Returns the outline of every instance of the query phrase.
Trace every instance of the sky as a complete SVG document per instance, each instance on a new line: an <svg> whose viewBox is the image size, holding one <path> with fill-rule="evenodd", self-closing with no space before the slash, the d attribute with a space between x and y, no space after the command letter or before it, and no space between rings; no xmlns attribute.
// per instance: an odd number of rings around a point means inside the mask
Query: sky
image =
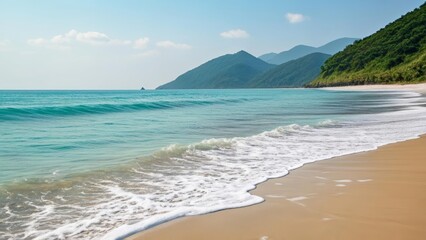
<svg viewBox="0 0 426 240"><path fill-rule="evenodd" d="M256 56L271 52L280 52L300 44L308 45L317 47L336 39L344 37L364 38L422 4L423 0L262 0L181 0L177 1L143 0L122 0L118 1L102 0L0 0L0 89L139 89L143 87L150 89L173 80L181 74L215 57L244 50Z"/></svg>

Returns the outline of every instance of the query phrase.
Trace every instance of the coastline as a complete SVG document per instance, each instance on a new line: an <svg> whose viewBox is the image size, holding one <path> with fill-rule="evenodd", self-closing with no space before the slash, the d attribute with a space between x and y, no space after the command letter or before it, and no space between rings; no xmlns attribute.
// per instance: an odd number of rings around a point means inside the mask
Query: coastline
<svg viewBox="0 0 426 240"><path fill-rule="evenodd" d="M158 225L130 236L126 239L167 239L173 236L174 239L195 239L200 238L205 239L215 232L234 232L234 235L226 235L216 236L210 239L222 238L243 239L283 239L282 237L272 238L265 236L249 236L238 226L241 226L240 221L247 222L247 215L251 215L256 219L260 219L269 218L268 213L276 217L277 223L282 222L281 216L274 215L275 211L286 207L281 205L280 199L294 204L301 206L305 204L298 202L309 198L302 194L310 194L317 195L317 193L308 193L310 188L306 188L305 180L299 181L304 178L296 176L310 171L311 168L318 172L321 164L325 164L324 168L333 168L335 162L338 167L337 158L351 163L353 169L358 169L366 164L364 159L361 166L357 166L358 155L371 154L375 155L376 151L381 152L383 147L385 149L395 147L400 150L399 144L405 145L405 142L422 141L423 147L426 143L425 136L421 136L419 140L410 140L400 143L391 143L374 150L342 156L308 164L300 168L296 171L292 170L290 175L274 179L270 179L265 182L259 183L254 190L250 191L251 194L263 197L265 201L259 204L239 208L229 209L225 209L218 212L209 213L199 216L192 216L180 218ZM326 90L349 91L407 91L416 92L423 95L426 95L426 83L421 84L399 85L372 85L339 87L321 88ZM358 183L366 183L370 182L370 178L351 180L353 179L344 179L344 173L341 179L336 179L335 186L346 190L347 184ZM272 189L274 184L280 186L284 185L287 187L286 191L299 191L302 195L288 198L286 195L279 195L282 193L272 191L267 195L268 189ZM321 180L327 180L319 175L316 179L310 180L310 184L317 184L318 186L327 185ZM367 174L351 170L347 165L345 169L350 176L356 173L361 177ZM287 217L288 228L294 228L299 229L304 226L294 226L291 219ZM295 217L294 209L287 209L281 213ZM302 212L297 215L298 221L304 221ZM274 205L270 211L268 208L267 203ZM325 222L333 219L326 217L322 217ZM413 150L403 150L402 155ZM426 234L422 233L420 238L412 238L415 239L421 239ZM341 192L334 192L336 196L341 195ZM426 179L423 179L421 184L426 184ZM288 235L283 231L280 236ZM422 219L422 223L426 224L426 220ZM270 221L269 226L275 226ZM422 151L418 147L414 150ZM419 209L426 213L426 209ZM223 221L227 224L218 224ZM421 199L426 199L424 194ZM297 186L303 186L296 190ZM231 220L227 220L229 214ZM234 231L229 231L230 227ZM318 168L312 167L318 165ZM415 172L415 166L412 170ZM326 239L331 238L328 235ZM190 227L193 225L198 227ZM283 226L284 230L287 226ZM312 235L309 239L316 235Z"/></svg>
<svg viewBox="0 0 426 240"><path fill-rule="evenodd" d="M425 239L426 209L423 204L426 199L426 192L421 190L426 184L426 162L422 159L425 153L426 137L422 135L420 138L386 145L375 150L338 157L305 165L284 177L269 180L258 185L251 193L266 199L263 203L246 207L226 210L197 216L183 217L157 226L129 237L128 239L291 239L311 239L315 238L326 239Z"/></svg>
<svg viewBox="0 0 426 240"><path fill-rule="evenodd" d="M407 84L403 85L399 84L379 85L363 85L349 86L329 87L319 88L322 89L328 90L347 91L411 91L416 92L422 94L426 94L426 83L420 83L418 84Z"/></svg>

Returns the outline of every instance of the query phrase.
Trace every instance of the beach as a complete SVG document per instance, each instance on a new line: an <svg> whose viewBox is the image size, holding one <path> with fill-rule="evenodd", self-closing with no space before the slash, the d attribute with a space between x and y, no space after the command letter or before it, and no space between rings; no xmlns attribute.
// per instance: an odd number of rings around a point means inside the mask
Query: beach
<svg viewBox="0 0 426 240"><path fill-rule="evenodd" d="M421 83L417 84L407 84L403 85L399 84L379 85L360 85L348 86L332 87L328 87L322 88L327 90L356 91L410 91L417 92L422 94L426 94L426 83Z"/></svg>
<svg viewBox="0 0 426 240"><path fill-rule="evenodd" d="M426 136L420 138L383 146L375 150L348 155L311 163L290 172L287 176L269 180L259 185L249 193L262 197L265 202L247 207L224 210L204 215L183 217L154 227L129 237L128 240L152 239L305 239L426 239L426 208L423 203L426 199L426 147ZM356 86L325 88L327 90L350 91L412 91L422 94L426 93L426 84L414 84L410 85L390 85Z"/></svg>
<svg viewBox="0 0 426 240"><path fill-rule="evenodd" d="M426 197L426 161L424 157L426 152L426 139L423 135L421 138L387 145L376 150L354 154L308 164L291 172L288 176L270 180L260 184L251 193L266 199L263 203L247 207L221 211L204 215L186 217L163 224L130 237L127 239L272 239L426 239L426 208L424 204Z"/></svg>

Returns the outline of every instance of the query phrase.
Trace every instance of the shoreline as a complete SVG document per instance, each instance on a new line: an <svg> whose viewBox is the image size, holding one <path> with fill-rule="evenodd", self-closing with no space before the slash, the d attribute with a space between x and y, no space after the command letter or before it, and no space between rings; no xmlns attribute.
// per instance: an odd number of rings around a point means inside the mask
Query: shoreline
<svg viewBox="0 0 426 240"><path fill-rule="evenodd" d="M426 193L408 192L414 196L411 200L396 196L381 200L380 194L372 199L377 203L372 205L362 199L355 198L351 200L349 196L365 195L370 196L384 188L375 185L385 185L384 198L391 193L410 189L406 187L399 188L407 179L389 179L385 170L398 172L406 177L419 171L423 173L420 181L415 183L421 186L426 184L426 161L418 162L424 152L421 147L426 146L426 137L423 135L416 139L384 145L375 150L351 154L307 164L283 177L270 179L257 185L250 193L264 198L262 203L239 208L226 209L201 215L181 217L158 225L130 236L126 239L219 239L288 239L309 239L323 234L324 239L341 239L346 232L344 239L358 239L366 233L373 234L375 239L426 239L426 230L422 230L422 226L426 225L426 207L422 208L420 203L426 199ZM414 156L408 157L413 161L417 161L421 166L414 165L409 169L396 170L395 165L401 167L401 159L404 153L414 152ZM402 205L419 207L419 214L408 210ZM392 158L393 164L387 165L381 163L386 158ZM311 229L310 233L316 233L308 236L304 228ZM391 229L389 225L395 222L399 223ZM345 231L338 230L340 225L345 226ZM389 218L384 219L377 216L385 216L390 213ZM389 186L386 181L392 182L396 187ZM410 238L400 238L402 233L404 237L409 233ZM376 220L369 219L373 212ZM360 214L368 208L366 216ZM398 205L398 201L410 203ZM365 190L365 185L373 189ZM333 237L333 232L337 232L337 237ZM400 218L399 215L411 217ZM324 232L323 227L329 229ZM358 225L363 226L361 231Z"/></svg>
<svg viewBox="0 0 426 240"><path fill-rule="evenodd" d="M426 94L426 83L419 83L417 84L406 84L404 85L400 84L378 85L364 85L346 86L330 87L318 88L321 89L327 90L342 91L409 91L416 92L422 94Z"/></svg>
<svg viewBox="0 0 426 240"><path fill-rule="evenodd" d="M191 220L186 220L187 218L191 219L200 216L209 216L213 214L240 209L244 209L253 207L258 205L262 205L267 200L266 197L258 194L256 194L259 188L264 186L268 184L268 182L288 177L290 173L297 169L299 170L307 167L306 166L311 164L305 164L304 166L291 170L289 174L276 178L271 178L257 184L254 189L249 191L249 193L257 196L261 196L264 200L262 202L250 205L233 208L228 208L193 216L185 216L176 218L159 224L144 230L131 234L125 239L146 239L146 234L150 235L152 231L155 232L159 229L167 228L164 230L168 232L168 225L172 225L175 224L179 225L181 221L189 221ZM406 91L415 92L425 96L426 92L426 82L421 84L397 85L371 85L355 86L339 87L321 88L326 90L347 91ZM336 158L345 158L350 156L355 155L377 151L377 149L373 150L368 150L337 157L322 160L332 160ZM385 145L379 147L378 149L385 147L389 145L399 144L400 142L396 142L394 143L389 143ZM284 198L281 196L270 195L269 197L274 198ZM343 187L347 184L341 183L336 185ZM302 200L297 197L293 200L296 202ZM186 235L185 239L191 239L190 235ZM402 141L402 142L413 141L410 139ZM323 162L321 160L312 163ZM423 138L426 136L417 136ZM360 182L363 182L363 179L360 179ZM219 231L222 229L218 229Z"/></svg>

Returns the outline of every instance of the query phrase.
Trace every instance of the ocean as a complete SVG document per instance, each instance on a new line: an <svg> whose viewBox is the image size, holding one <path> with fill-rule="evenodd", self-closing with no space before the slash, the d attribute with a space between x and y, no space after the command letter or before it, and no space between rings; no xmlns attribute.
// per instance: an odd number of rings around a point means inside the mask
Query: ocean
<svg viewBox="0 0 426 240"><path fill-rule="evenodd" d="M313 89L243 89L237 90L85 91L0 91L0 239L116 239L182 216L199 214L258 203L264 199L247 193L257 184L271 178L284 176L291 170L308 163L357 152L371 150L386 144L414 138L426 132L426 100L418 93L393 91L371 92L330 91Z"/></svg>

